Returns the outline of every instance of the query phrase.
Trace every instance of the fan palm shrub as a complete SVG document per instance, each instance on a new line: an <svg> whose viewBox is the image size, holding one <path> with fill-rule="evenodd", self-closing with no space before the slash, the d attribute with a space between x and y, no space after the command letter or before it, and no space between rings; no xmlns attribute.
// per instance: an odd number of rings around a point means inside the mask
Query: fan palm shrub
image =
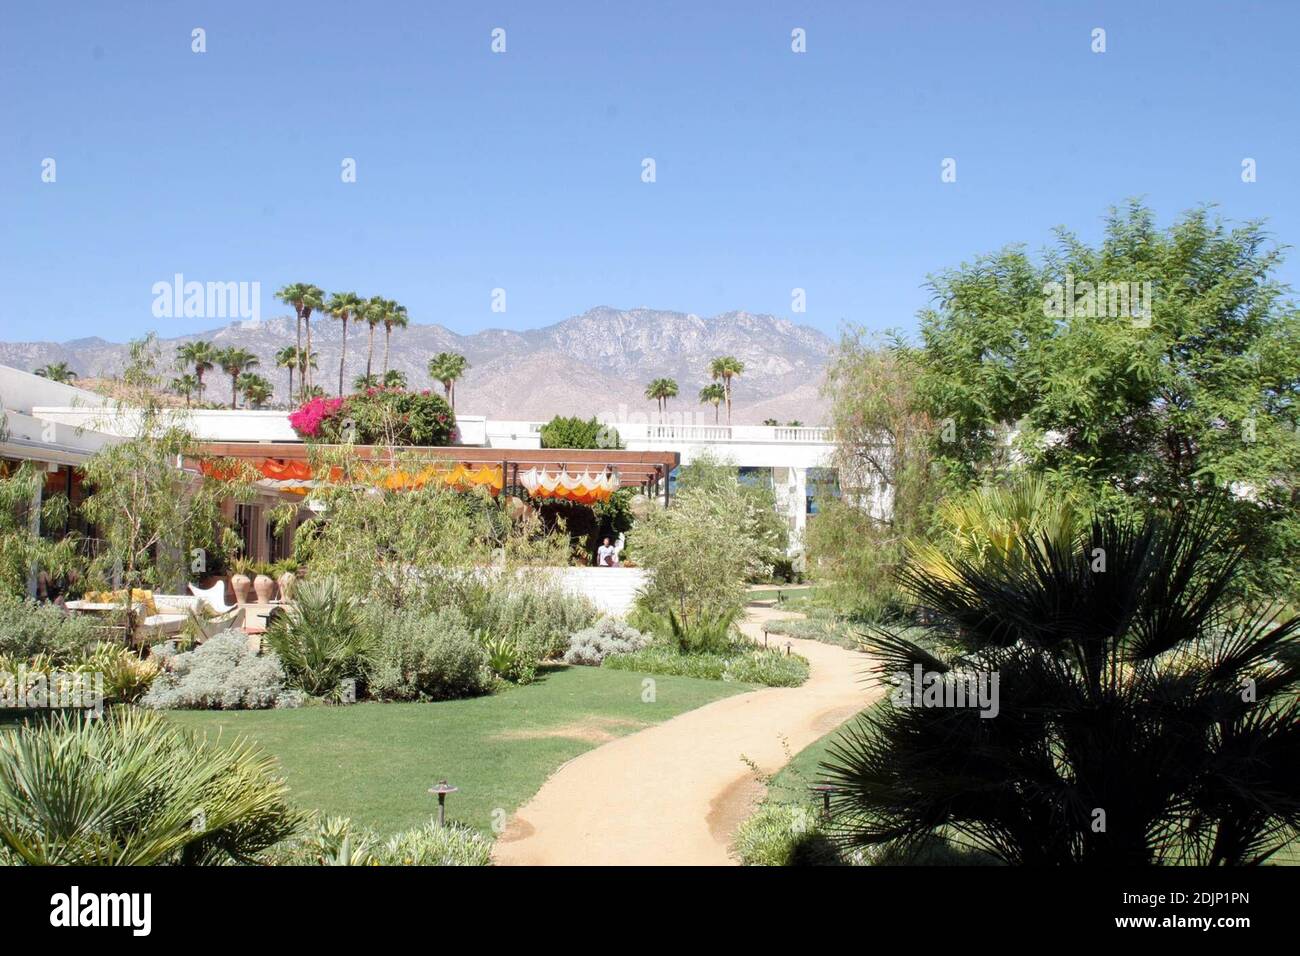
<svg viewBox="0 0 1300 956"><path fill-rule="evenodd" d="M1015 549L1021 560L992 563L954 557L951 577L914 564L902 574L902 586L928 619L927 632L955 650L941 654L877 628L864 641L879 658L879 677L899 683L891 701L866 712L829 751L823 775L840 789L835 798L840 837L847 845L912 847L940 835L1011 864L1259 864L1300 834L1300 735L1296 651L1300 620L1269 609L1241 608L1232 597L1245 550L1224 526L1222 502L1210 501L1168 518L1097 517L1072 541L1023 534ZM994 692L992 708L926 706L913 687L919 674L924 685L947 691L975 679Z"/></svg>
<svg viewBox="0 0 1300 956"><path fill-rule="evenodd" d="M345 681L362 679L374 644L373 631L367 626L359 600L343 588L336 578L321 578L304 581L295 590L293 603L286 612L270 621L266 633L266 643L277 655L291 684L314 697L340 697Z"/></svg>
<svg viewBox="0 0 1300 956"><path fill-rule="evenodd" d="M253 862L256 855L292 834L305 819L287 803L287 786L275 772L273 759L261 756L241 741L218 749L151 712L122 707L100 721L65 715L0 733L0 844L12 861L35 865L133 865Z"/></svg>

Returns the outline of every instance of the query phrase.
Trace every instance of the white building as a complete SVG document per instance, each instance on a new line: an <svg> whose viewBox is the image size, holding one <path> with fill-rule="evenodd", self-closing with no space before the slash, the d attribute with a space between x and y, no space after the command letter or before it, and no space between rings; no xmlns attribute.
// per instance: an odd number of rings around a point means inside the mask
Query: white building
<svg viewBox="0 0 1300 956"><path fill-rule="evenodd" d="M771 484L780 510L788 519L793 542L797 543L805 528L808 515L815 511L814 488L820 480L834 487L833 446L828 428L799 426L661 424L630 422L605 422L616 431L628 451L663 451L679 453L683 465L705 455L737 467L745 478ZM189 428L199 441L279 444L300 442L284 411L211 409L185 412ZM49 396L63 400L32 405L30 415L69 431L88 430L109 435L131 435L135 421L131 411L89 402L70 402L66 393ZM458 413L460 446L512 450L540 449L542 421L500 420Z"/></svg>

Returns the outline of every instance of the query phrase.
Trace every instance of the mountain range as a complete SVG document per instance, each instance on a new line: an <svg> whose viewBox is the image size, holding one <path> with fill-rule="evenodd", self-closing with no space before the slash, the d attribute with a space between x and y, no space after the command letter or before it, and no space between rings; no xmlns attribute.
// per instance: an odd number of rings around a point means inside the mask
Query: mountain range
<svg viewBox="0 0 1300 956"><path fill-rule="evenodd" d="M708 364L715 356L733 355L745 362L745 373L733 382L733 423L754 424L769 419L819 424L825 409L821 386L833 342L818 330L769 315L734 311L707 318L678 312L643 308L624 310L601 306L551 325L524 331L490 329L462 336L438 324L415 324L392 332L390 366L405 373L410 387L430 387L427 360L440 351L461 352L471 366L456 388L457 411L499 418L541 420L560 414L616 420L657 415L655 403L643 397L647 382L658 377L676 378L681 394L667 405L671 420L704 424L714 421L714 408L697 403L698 390L709 382ZM257 355L261 364L254 370L274 383L276 403L288 402L288 371L274 367L275 351L295 343L295 318L291 316L236 322L207 332L160 339L164 357L170 360L181 343L205 338L219 348L237 345ZM64 342L0 342L0 364L29 370L64 361L82 378L109 379L121 373L129 346L94 337ZM312 315L312 348L319 355L314 381L332 395L337 389L342 324L327 316ZM366 369L368 330L349 325L344 389ZM213 369L206 376L205 401L230 400L230 378ZM383 328L375 333L374 371L383 368Z"/></svg>

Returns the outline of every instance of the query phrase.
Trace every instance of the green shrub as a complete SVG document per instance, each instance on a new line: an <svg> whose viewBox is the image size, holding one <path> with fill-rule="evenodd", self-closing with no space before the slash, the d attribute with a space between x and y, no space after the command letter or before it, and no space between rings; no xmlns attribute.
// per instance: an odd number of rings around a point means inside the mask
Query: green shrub
<svg viewBox="0 0 1300 956"><path fill-rule="evenodd" d="M32 658L39 654L47 655L57 664L79 659L95 641L92 621L88 616L72 614L56 606L40 604L27 599L0 594L0 656L21 660Z"/></svg>
<svg viewBox="0 0 1300 956"><path fill-rule="evenodd" d="M669 634L681 654L703 653L727 654L736 647L738 640L734 625L740 614L740 609L732 608L713 615L701 614L688 624L671 609L668 613Z"/></svg>
<svg viewBox="0 0 1300 956"><path fill-rule="evenodd" d="M489 693L493 687L486 652L470 630L464 614L454 606L431 613L398 613L386 615L372 624L378 636L366 669L366 688L369 695L380 700L451 700Z"/></svg>
<svg viewBox="0 0 1300 956"><path fill-rule="evenodd" d="M822 829L818 814L811 807L787 804L767 804L739 826L732 849L743 865L762 866L838 865L841 861L834 842Z"/></svg>
<svg viewBox="0 0 1300 956"><path fill-rule="evenodd" d="M512 668L516 682L527 683L533 679L538 665L544 660L558 659L567 651L571 634L593 625L600 615L595 606L584 597L572 594L544 581L524 581L511 577L490 582L469 604L467 611L472 629L481 632L487 642L504 642L512 648L516 661Z"/></svg>
<svg viewBox="0 0 1300 956"><path fill-rule="evenodd" d="M577 417L557 416L541 427L540 435L542 448L595 449L617 449L622 447L621 440L617 430L601 424L594 416L587 421Z"/></svg>
<svg viewBox="0 0 1300 956"><path fill-rule="evenodd" d="M455 822L441 828L432 820L422 826L401 832L386 840L367 829L353 824L348 818L319 817L298 836L275 847L264 856L264 862L280 865L332 866L486 866L491 864L491 841L476 831Z"/></svg>
<svg viewBox="0 0 1300 956"><path fill-rule="evenodd" d="M62 714L0 734L0 843L14 862L41 865L133 865L253 862L258 854L292 834L304 820L287 802L288 785L275 773L274 759L261 756L241 741L220 748L172 725L159 714L123 707L93 722Z"/></svg>
<svg viewBox="0 0 1300 956"><path fill-rule="evenodd" d="M739 648L729 655L704 652L684 655L668 645L656 644L631 653L608 655L601 665L616 670L633 671L668 676L680 676L782 687L798 686L807 679L809 672L808 660L798 655L785 656L780 651Z"/></svg>
<svg viewBox="0 0 1300 956"><path fill-rule="evenodd" d="M761 650L732 657L723 679L739 682L774 687L793 687L802 685L808 678L810 671L808 659L796 654L787 655L775 650Z"/></svg>
<svg viewBox="0 0 1300 956"><path fill-rule="evenodd" d="M301 691L286 689L286 673L274 651L260 655L249 649L247 636L238 630L231 630L214 636L192 651L174 654L159 647L154 653L166 666L141 700L141 706L154 709L252 709L297 707L303 702Z"/></svg>
<svg viewBox="0 0 1300 956"><path fill-rule="evenodd" d="M344 590L335 578L308 579L296 588L293 603L284 614L273 619L266 633L266 643L278 656L291 683L311 696L338 698L346 681L362 679L374 641L374 633L367 625L358 600Z"/></svg>

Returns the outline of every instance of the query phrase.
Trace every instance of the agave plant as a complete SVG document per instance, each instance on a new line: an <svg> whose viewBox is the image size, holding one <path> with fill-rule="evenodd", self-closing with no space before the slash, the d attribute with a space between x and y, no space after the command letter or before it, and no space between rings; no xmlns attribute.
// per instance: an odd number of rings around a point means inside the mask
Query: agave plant
<svg viewBox="0 0 1300 956"><path fill-rule="evenodd" d="M361 678L374 642L372 632L366 627L360 603L333 578L310 579L299 585L294 592L294 602L284 614L273 619L266 632L266 643L278 656L291 682L311 696L339 697L346 681Z"/></svg>
<svg viewBox="0 0 1300 956"><path fill-rule="evenodd" d="M287 784L276 774L273 760L259 755L241 741L218 749L154 713L122 708L97 721L62 715L0 734L0 843L16 861L37 865L135 865L252 862L259 853L293 833L305 819L287 803Z"/></svg>
<svg viewBox="0 0 1300 956"><path fill-rule="evenodd" d="M1096 518L1074 541L1024 535L1014 550L1022 560L992 563L954 558L954 578L915 565L903 573L903 587L929 616L929 636L956 643L957 651L944 655L878 628L865 641L880 661L878 677L900 684L891 701L868 711L831 749L823 768L826 781L836 786L841 840L853 846L917 847L939 835L1012 864L1080 863L1241 865L1263 863L1300 834L1300 669L1296 657L1300 618L1282 618L1275 610L1239 607L1232 598L1234 580L1241 572L1243 551L1222 524L1222 502L1211 501L1171 518ZM957 687L993 689L993 708L955 706ZM916 696L916 675L941 694Z"/></svg>

